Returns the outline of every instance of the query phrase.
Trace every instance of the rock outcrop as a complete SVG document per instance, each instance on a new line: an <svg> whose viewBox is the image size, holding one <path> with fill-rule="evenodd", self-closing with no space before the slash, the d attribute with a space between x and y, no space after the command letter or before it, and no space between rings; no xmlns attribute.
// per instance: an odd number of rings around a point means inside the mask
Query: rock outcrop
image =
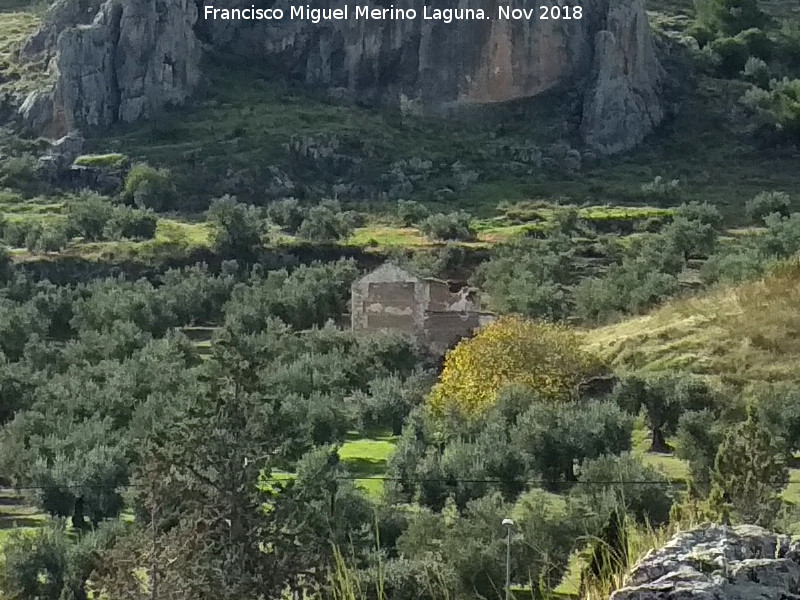
<svg viewBox="0 0 800 600"><path fill-rule="evenodd" d="M775 534L756 526L709 526L678 534L661 549L650 553L635 566L629 576L627 586L613 593L610 600L800 600L800 541L794 541L787 536Z"/></svg>
<svg viewBox="0 0 800 600"><path fill-rule="evenodd" d="M45 25L24 48L24 56L52 55L57 69L55 88L28 98L21 114L32 131L48 130L61 134L75 127L96 126L148 117L166 105L182 102L198 82L202 40L211 51L239 57L246 64L258 61L263 68L360 103L388 103L431 114L448 114L466 105L501 103L535 96L550 90L579 91L583 100L582 135L592 150L601 155L626 150L640 142L664 117L658 94L662 76L642 0L589 0L579 3L557 3L560 12L572 18L541 19L539 7L523 0L431 0L393 0L394 11L417 11L414 18L356 19L356 4L340 0L320 0L310 5L318 9L349 9L349 19L317 22L288 16L298 3L287 0L226 0L57 0ZM253 6L284 10L281 20L207 20L205 8L249 8ZM486 18L446 21L425 18L425 4L428 14L437 9L483 10ZM526 19L501 19L500 6L531 11ZM573 11L580 5L580 19Z"/></svg>
<svg viewBox="0 0 800 600"><path fill-rule="evenodd" d="M664 111L659 98L660 82L664 74L656 56L654 45L643 4L637 0L618 0L610 6L605 28L597 33L595 39L595 63L593 84L586 98L581 128L584 139L588 146L603 154L611 154L627 150L639 144L647 134L661 122L664 116Z"/></svg>
<svg viewBox="0 0 800 600"><path fill-rule="evenodd" d="M61 0L55 4L45 25L24 48L23 55L32 56L38 51L50 54L56 70L55 83L52 89L34 93L24 103L20 113L29 130L59 134L77 128L103 126L119 121L128 122L149 117L166 106L183 102L199 81L201 49L193 30L197 17L197 8L192 0L108 0L101 5L91 0ZM88 25L82 22L96 7L95 14ZM81 10L67 10L74 4L81 4ZM46 42L55 38L55 51Z"/></svg>

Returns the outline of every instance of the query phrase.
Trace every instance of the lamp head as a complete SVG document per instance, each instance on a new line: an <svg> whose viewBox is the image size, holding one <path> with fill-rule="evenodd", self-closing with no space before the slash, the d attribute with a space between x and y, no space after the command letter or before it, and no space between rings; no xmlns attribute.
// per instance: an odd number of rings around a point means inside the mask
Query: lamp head
<svg viewBox="0 0 800 600"><path fill-rule="evenodd" d="M514 526L514 521L510 518L504 518L502 522L502 525L505 526L510 527Z"/></svg>

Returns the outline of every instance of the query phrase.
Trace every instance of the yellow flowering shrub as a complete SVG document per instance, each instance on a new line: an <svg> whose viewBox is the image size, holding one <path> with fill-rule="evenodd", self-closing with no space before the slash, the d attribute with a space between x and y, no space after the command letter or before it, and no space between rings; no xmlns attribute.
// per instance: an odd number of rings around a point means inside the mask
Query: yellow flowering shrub
<svg viewBox="0 0 800 600"><path fill-rule="evenodd" d="M462 341L447 354L440 378L430 394L429 403L435 411L455 410L471 416L478 415L495 403L499 391L507 385L514 384L529 388L540 396L554 400L567 398L583 378L599 373L601 365L600 360L582 350L579 340L573 330L566 326L532 321L516 317L503 317L480 329L475 337Z"/></svg>

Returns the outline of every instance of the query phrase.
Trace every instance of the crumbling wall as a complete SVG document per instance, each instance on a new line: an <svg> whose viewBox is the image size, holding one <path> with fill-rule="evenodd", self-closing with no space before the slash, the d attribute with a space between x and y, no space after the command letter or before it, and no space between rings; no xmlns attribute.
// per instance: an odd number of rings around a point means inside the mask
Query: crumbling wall
<svg viewBox="0 0 800 600"><path fill-rule="evenodd" d="M438 354L443 354L450 348L466 337L471 337L480 324L478 312L431 311L426 313L421 333L423 343L432 351Z"/></svg>
<svg viewBox="0 0 800 600"><path fill-rule="evenodd" d="M351 289L351 325L354 330L398 329L414 334L421 327L427 292L419 278L391 264L386 264L354 283Z"/></svg>

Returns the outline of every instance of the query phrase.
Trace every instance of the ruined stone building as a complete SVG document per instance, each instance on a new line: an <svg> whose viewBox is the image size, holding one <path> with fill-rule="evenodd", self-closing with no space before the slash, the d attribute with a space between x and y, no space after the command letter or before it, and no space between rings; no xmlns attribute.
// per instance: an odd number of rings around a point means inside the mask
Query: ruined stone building
<svg viewBox="0 0 800 600"><path fill-rule="evenodd" d="M356 281L351 287L351 323L353 330L389 330L412 334L434 353L441 354L464 338L471 336L478 327L492 320L494 315L479 310L479 300L476 290L464 287L459 292L452 293L447 282L432 278L420 277L393 264L387 263Z"/></svg>

